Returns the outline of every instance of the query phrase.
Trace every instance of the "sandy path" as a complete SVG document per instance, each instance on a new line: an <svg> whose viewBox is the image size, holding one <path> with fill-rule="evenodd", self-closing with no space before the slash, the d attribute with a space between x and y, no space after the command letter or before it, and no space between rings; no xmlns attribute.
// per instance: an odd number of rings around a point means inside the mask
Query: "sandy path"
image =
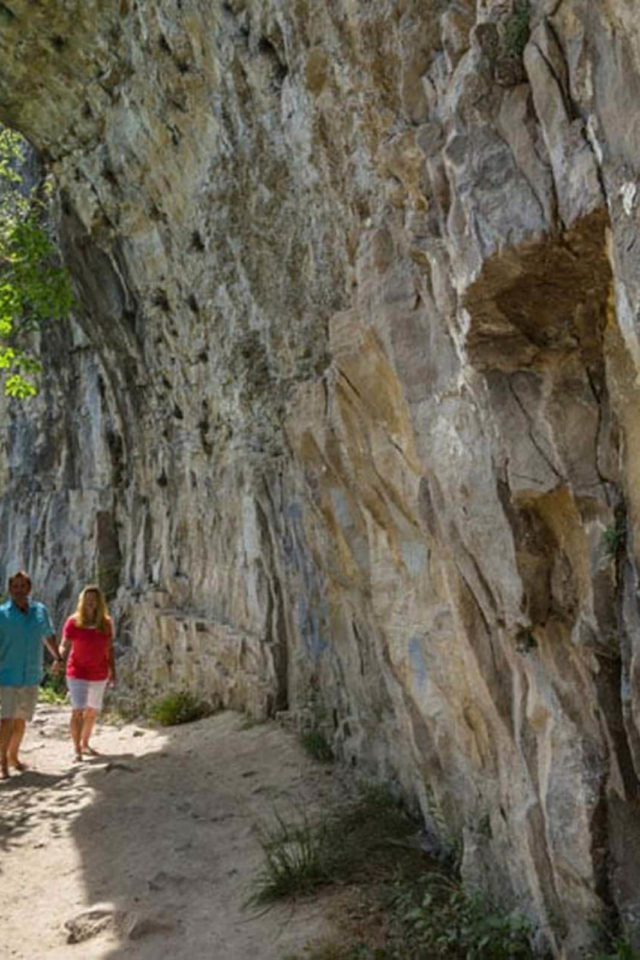
<svg viewBox="0 0 640 960"><path fill-rule="evenodd" d="M329 930L321 902L277 906L259 915L243 909L253 875L262 858L254 826L277 809L286 814L303 803L325 803L339 791L335 778L304 755L294 737L273 723L243 729L243 717L230 712L163 732L132 725L99 727L94 739L102 758L74 765L67 730L68 708L41 706L25 737L24 758L35 768L0 784L0 956L14 960L84 960L134 958L141 960L277 960ZM75 930L93 935L72 945L65 922L78 918Z"/></svg>

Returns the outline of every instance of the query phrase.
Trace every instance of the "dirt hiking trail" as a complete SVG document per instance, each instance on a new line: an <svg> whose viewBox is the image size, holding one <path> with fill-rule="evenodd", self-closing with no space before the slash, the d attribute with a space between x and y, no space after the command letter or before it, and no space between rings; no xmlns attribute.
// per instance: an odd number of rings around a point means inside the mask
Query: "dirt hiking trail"
<svg viewBox="0 0 640 960"><path fill-rule="evenodd" d="M32 769L0 783L0 956L5 960L164 960L278 960L331 931L326 900L279 905L260 911L243 909L262 856L255 825L273 817L274 808L285 817L337 801L341 787L332 770L306 757L294 736L274 723L248 726L241 715L227 712L193 723L160 731L135 724L98 726L92 742L102 756L76 764L68 732L69 707L39 705L35 719L28 727L21 756Z"/></svg>

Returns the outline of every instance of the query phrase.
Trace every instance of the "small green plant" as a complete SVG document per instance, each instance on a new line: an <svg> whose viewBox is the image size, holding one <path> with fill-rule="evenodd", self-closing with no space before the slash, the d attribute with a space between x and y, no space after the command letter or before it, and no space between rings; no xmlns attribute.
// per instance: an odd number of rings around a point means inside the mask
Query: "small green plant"
<svg viewBox="0 0 640 960"><path fill-rule="evenodd" d="M631 943L627 937L621 937L614 940L611 944L610 951L606 953L600 953L595 956L595 960L637 960L637 954L634 954Z"/></svg>
<svg viewBox="0 0 640 960"><path fill-rule="evenodd" d="M504 49L509 56L521 58L530 35L530 7L529 0L514 0L513 12L504 25Z"/></svg>
<svg viewBox="0 0 640 960"><path fill-rule="evenodd" d="M516 914L508 914L492 909L480 896L467 892L456 878L434 872L425 877L420 903L414 903L416 889L403 890L398 900L396 922L397 930L412 947L413 952L406 956L427 956L436 960L453 960L458 957L467 960L505 960L518 958L522 959L534 957L529 942L531 927L527 920Z"/></svg>
<svg viewBox="0 0 640 960"><path fill-rule="evenodd" d="M300 738L301 743L306 753L314 759L321 762L331 762L335 759L332 748L324 734L318 727L313 727L302 732Z"/></svg>
<svg viewBox="0 0 640 960"><path fill-rule="evenodd" d="M269 826L263 825L257 829L264 856L263 866L256 879L250 903L257 904L269 902L288 896L308 893L327 882L330 878L326 838L326 821L315 824L311 823L305 811L298 817L297 822L286 822L278 812L274 813L275 823Z"/></svg>
<svg viewBox="0 0 640 960"><path fill-rule="evenodd" d="M212 709L205 703L188 690L181 690L167 695L157 700L150 705L148 712L149 718L163 726L169 726L192 722L210 714Z"/></svg>
<svg viewBox="0 0 640 960"><path fill-rule="evenodd" d="M624 542L625 534L624 528L616 524L605 529L602 538L606 555L611 558L615 558Z"/></svg>
<svg viewBox="0 0 640 960"><path fill-rule="evenodd" d="M68 696L65 679L62 673L55 675L48 672L39 689L39 701L51 704L63 704L67 702Z"/></svg>

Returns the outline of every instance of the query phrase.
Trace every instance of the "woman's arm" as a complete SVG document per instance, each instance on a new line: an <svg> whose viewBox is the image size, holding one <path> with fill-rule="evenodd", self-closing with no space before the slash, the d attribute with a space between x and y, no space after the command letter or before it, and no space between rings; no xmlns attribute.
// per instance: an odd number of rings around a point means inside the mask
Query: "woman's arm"
<svg viewBox="0 0 640 960"><path fill-rule="evenodd" d="M70 640L64 635L60 643L59 650L60 655L63 659L67 659L66 658L71 646Z"/></svg>
<svg viewBox="0 0 640 960"><path fill-rule="evenodd" d="M69 628L73 621L70 617L65 623L63 629L62 636L59 647L59 654L62 660L65 661L72 645L72 641L69 635Z"/></svg>

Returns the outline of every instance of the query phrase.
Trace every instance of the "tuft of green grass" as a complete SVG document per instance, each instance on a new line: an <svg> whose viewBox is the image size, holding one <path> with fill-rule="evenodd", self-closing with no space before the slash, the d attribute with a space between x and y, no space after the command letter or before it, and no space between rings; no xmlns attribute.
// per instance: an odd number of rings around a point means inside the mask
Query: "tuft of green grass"
<svg viewBox="0 0 640 960"><path fill-rule="evenodd" d="M148 717L162 726L169 726L192 722L208 715L212 712L210 706L187 690L181 690L167 695L153 702L148 709Z"/></svg>
<svg viewBox="0 0 640 960"><path fill-rule="evenodd" d="M333 749L322 731L317 726L301 732L300 741L306 753L314 759L320 762L328 763L334 761L334 756Z"/></svg>
<svg viewBox="0 0 640 960"><path fill-rule="evenodd" d="M264 857L263 865L255 880L254 891L249 902L256 905L295 895L307 894L324 884L330 882L330 859L326 834L326 822L312 824L304 810L295 822L286 822L278 812L274 812L274 823L269 825L263 824L257 829Z"/></svg>
<svg viewBox="0 0 640 960"><path fill-rule="evenodd" d="M393 859L401 858L400 847L416 830L416 825L388 795L376 788L364 786L357 799L341 808L322 815L312 821L305 810L289 823L280 814L274 813L274 824L258 826L258 833L264 856L263 865L254 882L254 891L248 903L256 904L268 902L284 897L310 893L319 887L333 883L343 883L371 876L371 871L388 869L390 845L398 844Z"/></svg>

